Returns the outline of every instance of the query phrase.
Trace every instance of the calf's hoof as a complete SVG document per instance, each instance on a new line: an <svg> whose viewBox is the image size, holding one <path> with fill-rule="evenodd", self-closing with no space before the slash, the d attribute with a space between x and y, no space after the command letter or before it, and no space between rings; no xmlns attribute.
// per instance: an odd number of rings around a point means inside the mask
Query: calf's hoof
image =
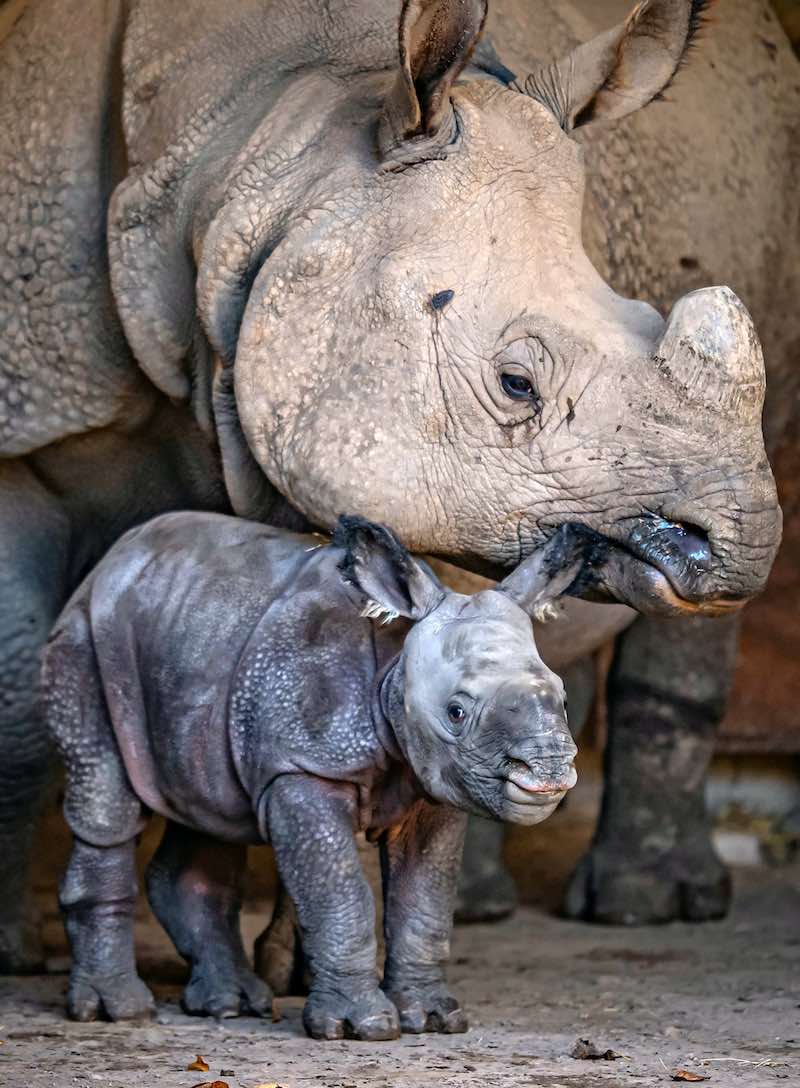
<svg viewBox="0 0 800 1088"><path fill-rule="evenodd" d="M418 1034L426 1032L434 1032L450 1034L465 1032L468 1028L467 1018L456 999L443 987L433 987L429 988L409 986L389 990L388 995L398 1011L401 1029L403 1033Z"/></svg>
<svg viewBox="0 0 800 1088"><path fill-rule="evenodd" d="M218 1019L226 1019L244 1015L267 1017L271 1014L273 994L269 987L248 968L216 970L195 964L192 974L182 997L182 1006L187 1015L208 1016Z"/></svg>
<svg viewBox="0 0 800 1088"><path fill-rule="evenodd" d="M334 1040L343 1038L370 1041L385 1041L399 1038L401 1033L400 1022L396 1007L378 988L353 1000L331 991L311 993L304 1008L303 1020L306 1031L312 1038Z"/></svg>
<svg viewBox="0 0 800 1088"><path fill-rule="evenodd" d="M595 923L631 926L664 923L674 920L697 922L720 919L728 913L731 896L730 876L720 860L711 852L699 863L696 858L683 858L676 852L642 866L619 855L609 855L596 845L579 863L569 883L564 902L564 913L569 917Z"/></svg>
<svg viewBox="0 0 800 1088"><path fill-rule="evenodd" d="M104 1018L113 1021L141 1021L150 1019L155 1013L155 1004L152 994L135 973L93 975L74 970L71 977L67 997L67 1010L70 1018L84 1023Z"/></svg>
<svg viewBox="0 0 800 1088"><path fill-rule="evenodd" d="M28 921L16 920L12 922L0 923L0 975L24 975L40 973L44 970L44 957L37 926Z"/></svg>

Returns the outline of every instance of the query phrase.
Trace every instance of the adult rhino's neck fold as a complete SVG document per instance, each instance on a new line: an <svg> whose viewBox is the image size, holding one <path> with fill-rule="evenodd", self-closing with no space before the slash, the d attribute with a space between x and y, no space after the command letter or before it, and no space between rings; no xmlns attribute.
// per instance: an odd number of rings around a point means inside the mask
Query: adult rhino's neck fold
<svg viewBox="0 0 800 1088"><path fill-rule="evenodd" d="M232 508L237 515L276 526L304 532L314 528L303 515L292 506L271 483L253 456L241 426L236 405L232 368L218 368L214 384L213 403L214 417L226 489Z"/></svg>
<svg viewBox="0 0 800 1088"><path fill-rule="evenodd" d="M150 0L133 3L124 41L122 108L127 173L113 194L109 205L108 240L112 287L127 339L144 373L168 397L191 404L200 423L210 430L213 359L206 332L198 318L198 279L203 280L206 235L222 211L244 190L247 214L228 219L205 274L208 294L224 290L245 295L258 270L257 256L267 243L260 231L251 229L260 214L270 219L272 179L266 166L271 152L270 128L276 103L298 75L292 70L291 42L279 62L270 56L263 34L256 33L254 7L233 1L225 5L159 5L157 12ZM245 239L250 252L242 270L233 258L233 251Z"/></svg>
<svg viewBox="0 0 800 1088"><path fill-rule="evenodd" d="M295 234L307 231L313 216L335 205L362 169L364 156L369 154L370 120L379 111L379 96L367 94L361 103L353 87L371 83L371 76L347 85L318 69L294 73L272 88L270 105L230 163L223 184L218 189L212 215L196 228L194 246L197 265L197 305L207 337L225 365L234 364L242 320L257 278L275 253L292 247Z"/></svg>

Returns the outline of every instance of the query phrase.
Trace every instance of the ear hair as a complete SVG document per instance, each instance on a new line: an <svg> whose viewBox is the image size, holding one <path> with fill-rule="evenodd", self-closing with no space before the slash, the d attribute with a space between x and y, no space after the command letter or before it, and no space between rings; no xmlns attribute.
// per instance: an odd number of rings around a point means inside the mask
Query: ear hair
<svg viewBox="0 0 800 1088"><path fill-rule="evenodd" d="M542 624L559 618L560 612L552 600L547 600L534 606L532 613L533 619Z"/></svg>
<svg viewBox="0 0 800 1088"><path fill-rule="evenodd" d="M383 615L382 626L388 625L400 616L398 611L373 600L369 599L360 614L361 617L379 620Z"/></svg>

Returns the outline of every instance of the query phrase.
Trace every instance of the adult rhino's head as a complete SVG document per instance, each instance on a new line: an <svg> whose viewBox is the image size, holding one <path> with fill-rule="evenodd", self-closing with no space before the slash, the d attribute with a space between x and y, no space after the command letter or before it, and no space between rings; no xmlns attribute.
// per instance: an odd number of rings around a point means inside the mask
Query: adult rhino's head
<svg viewBox="0 0 800 1088"><path fill-rule="evenodd" d="M399 22L399 60L392 71L309 65L273 89L271 106L217 186L215 212L193 229L199 313L222 367L217 383L216 420L230 493L239 513L269 516L264 477L314 524L331 527L342 508L393 524L407 545L487 570L514 565L566 521L583 523L615 544L593 590L645 609L718 610L735 606L762 589L778 545L781 518L760 429L765 374L758 339L744 306L727 287L711 287L678 300L666 322L648 304L615 295L587 258L580 239L585 176L580 146L569 135L577 126L615 120L647 104L669 84L687 51L704 4L694 0L644 0L625 23L517 83L480 40L486 0L404 0ZM387 29L382 5L363 35L365 54ZM136 313L125 322L135 345Z"/></svg>

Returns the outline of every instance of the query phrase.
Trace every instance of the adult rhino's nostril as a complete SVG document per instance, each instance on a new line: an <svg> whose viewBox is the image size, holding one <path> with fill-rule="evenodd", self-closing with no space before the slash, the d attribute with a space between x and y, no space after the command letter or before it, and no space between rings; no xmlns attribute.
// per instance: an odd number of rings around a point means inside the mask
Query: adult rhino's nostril
<svg viewBox="0 0 800 1088"><path fill-rule="evenodd" d="M701 568L708 569L712 562L712 555L708 533L699 526L684 521L674 522L663 519L661 525L657 531L661 539L677 554Z"/></svg>

